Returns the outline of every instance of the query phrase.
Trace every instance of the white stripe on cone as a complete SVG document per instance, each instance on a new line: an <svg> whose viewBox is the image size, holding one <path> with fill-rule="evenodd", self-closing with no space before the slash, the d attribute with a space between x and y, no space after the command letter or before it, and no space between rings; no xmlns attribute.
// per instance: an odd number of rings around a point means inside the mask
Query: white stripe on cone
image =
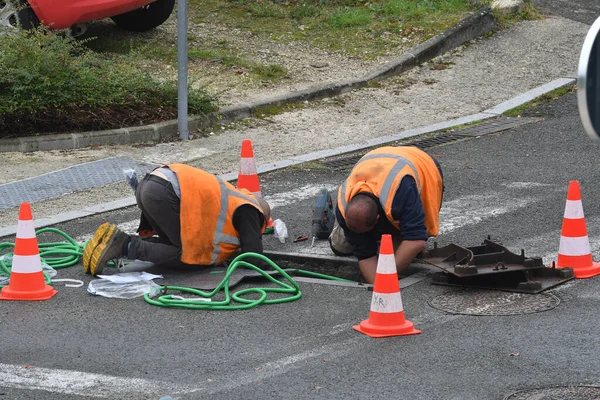
<svg viewBox="0 0 600 400"><path fill-rule="evenodd" d="M240 161L240 173L244 175L256 175L257 171L254 158L241 158Z"/></svg>
<svg viewBox="0 0 600 400"><path fill-rule="evenodd" d="M559 249L559 254L567 256L581 256L591 254L588 236L578 237L567 237L561 236L560 240Z"/></svg>
<svg viewBox="0 0 600 400"><path fill-rule="evenodd" d="M35 229L33 220L20 220L18 221L17 230L17 236L18 238L29 239L34 238L36 237L35 233Z"/></svg>
<svg viewBox="0 0 600 400"><path fill-rule="evenodd" d="M396 265L395 260L395 256L392 254L380 254L378 260L377 268L376 273L379 274L393 274L397 273Z"/></svg>
<svg viewBox="0 0 600 400"><path fill-rule="evenodd" d="M567 200L564 214L564 218L569 219L580 219L584 218L584 214L581 200Z"/></svg>
<svg viewBox="0 0 600 400"><path fill-rule="evenodd" d="M30 255L25 256L21 255L13 255L12 262L11 273L36 273L42 271L41 261L40 254Z"/></svg>
<svg viewBox="0 0 600 400"><path fill-rule="evenodd" d="M371 311L375 312L384 313L395 313L403 311L403 306L401 297L400 292L392 293L381 293L373 292L372 300L371 305Z"/></svg>

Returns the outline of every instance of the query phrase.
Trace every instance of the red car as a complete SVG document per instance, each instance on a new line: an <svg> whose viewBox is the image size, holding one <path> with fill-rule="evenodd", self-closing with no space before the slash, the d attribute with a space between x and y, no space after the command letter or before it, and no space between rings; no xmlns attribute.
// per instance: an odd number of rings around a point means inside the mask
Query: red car
<svg viewBox="0 0 600 400"><path fill-rule="evenodd" d="M20 26L27 29L40 24L40 23L53 29L72 28L74 35L81 31L81 26L87 22L106 18L110 18L121 28L132 31L145 31L157 27L167 20L174 8L175 0L0 0L0 28Z"/></svg>

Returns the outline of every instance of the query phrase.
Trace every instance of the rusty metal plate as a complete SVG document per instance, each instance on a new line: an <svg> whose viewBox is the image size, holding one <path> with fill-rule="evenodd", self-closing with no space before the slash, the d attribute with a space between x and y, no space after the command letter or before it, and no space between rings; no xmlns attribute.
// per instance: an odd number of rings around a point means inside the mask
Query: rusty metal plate
<svg viewBox="0 0 600 400"><path fill-rule="evenodd" d="M554 287L571 280L574 279L573 270L569 268L557 269L543 267L529 270L504 273L493 275L489 274L478 276L465 277L461 278L447 273L439 273L432 275L432 284L442 285L466 287L481 289L490 289L504 291L534 294Z"/></svg>
<svg viewBox="0 0 600 400"><path fill-rule="evenodd" d="M545 388L538 388L518 391L504 398L504 400L598 400L600 397L600 386L590 386L584 385L582 386L565 386Z"/></svg>
<svg viewBox="0 0 600 400"><path fill-rule="evenodd" d="M436 297L429 302L430 306L436 309L453 314L484 316L501 316L531 314L550 310L556 308L560 303L560 299L554 295L550 294L534 294L514 293L494 291L483 291L467 289L450 292L440 295Z"/></svg>
<svg viewBox="0 0 600 400"><path fill-rule="evenodd" d="M571 268L550 268L544 265L541 257L525 257L524 250L518 255L511 252L499 243L487 239L480 245L466 248L453 244L442 247L438 247L435 241L433 249L427 249L419 255L417 259L442 269L444 273L436 274L432 277L435 284L499 290L527 293L538 293L575 278Z"/></svg>
<svg viewBox="0 0 600 400"><path fill-rule="evenodd" d="M524 249L519 256L513 253L499 243L487 239L479 246L475 246L466 248L453 244L439 248L434 241L434 248L426 250L417 257L421 260L434 265L448 272L460 277L489 274L510 272L538 267L546 267L540 257L529 258L524 256Z"/></svg>

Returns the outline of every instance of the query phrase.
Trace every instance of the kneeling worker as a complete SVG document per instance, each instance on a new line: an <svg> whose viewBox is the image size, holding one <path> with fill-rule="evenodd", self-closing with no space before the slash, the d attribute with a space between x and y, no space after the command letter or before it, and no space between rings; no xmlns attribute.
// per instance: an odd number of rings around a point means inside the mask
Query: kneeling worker
<svg viewBox="0 0 600 400"><path fill-rule="evenodd" d="M261 198L257 198L245 189L238 189L229 183L208 172L183 164L170 164L156 169L145 176L136 188L136 202L142 212L139 233L145 236L159 235L156 237L129 236L108 222L101 225L84 249L83 263L85 272L94 275L100 274L109 261L124 258L151 262L158 265L171 265L175 264L208 266L218 264L230 258L239 248L243 252L263 253L262 236L270 216L270 206Z"/></svg>
<svg viewBox="0 0 600 400"><path fill-rule="evenodd" d="M420 252L424 250L427 238L438 234L438 220L443 194L443 177L439 163L423 151L415 147L383 147L369 152L359 160L344 183L339 187L336 211L336 223L329 239L332 250L339 255L355 255L358 259L360 271L367 282L374 283L377 266L378 244L382 234L391 234L394 240L396 265L398 273L407 267Z"/></svg>

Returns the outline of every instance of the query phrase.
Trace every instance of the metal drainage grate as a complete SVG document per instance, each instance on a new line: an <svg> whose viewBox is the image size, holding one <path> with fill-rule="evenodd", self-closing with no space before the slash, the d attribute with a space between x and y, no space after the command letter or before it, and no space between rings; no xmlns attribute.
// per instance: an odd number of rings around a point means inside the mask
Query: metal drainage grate
<svg viewBox="0 0 600 400"><path fill-rule="evenodd" d="M429 303L433 308L453 314L488 316L497 316L518 315L535 313L550 310L558 306L560 302L559 298L551 294L534 294L512 293L493 291L459 290L438 296L433 299Z"/></svg>
<svg viewBox="0 0 600 400"><path fill-rule="evenodd" d="M338 170L347 168L352 167L356 164L363 155L364 154L360 154L333 160L323 161L323 164L330 168L334 170Z"/></svg>
<svg viewBox="0 0 600 400"><path fill-rule="evenodd" d="M469 136L479 136L487 134L500 132L506 130L519 126L543 120L542 118L524 118L502 117L500 118L491 119L482 123L462 128L458 130L462 135ZM449 132L454 132L454 130L450 130Z"/></svg>
<svg viewBox="0 0 600 400"><path fill-rule="evenodd" d="M508 117L504 118L499 118L491 120L475 125L455 130L444 131L432 137L420 139L408 142L404 142L399 146L414 146L423 150L432 147L453 142L461 139L470 138L492 133L496 133L522 125L534 122L538 122L542 118L513 118ZM326 160L322 161L324 165L334 170L338 170L353 167L364 154L364 152L358 155Z"/></svg>
<svg viewBox="0 0 600 400"><path fill-rule="evenodd" d="M470 135L466 135L461 133L448 133L444 134L411 142L403 144L409 146L414 146L422 150L439 145L453 142L467 137L471 137Z"/></svg>
<svg viewBox="0 0 600 400"><path fill-rule="evenodd" d="M598 400L600 397L600 386L563 386L561 387L539 388L519 391L512 394L505 398L504 400Z"/></svg>
<svg viewBox="0 0 600 400"><path fill-rule="evenodd" d="M103 186L125 180L123 169L134 168L140 177L158 165L140 162L124 157L115 157L107 159L77 165L36 177L0 185L0 210L8 209L17 206L22 202L33 202L47 200L75 192Z"/></svg>

